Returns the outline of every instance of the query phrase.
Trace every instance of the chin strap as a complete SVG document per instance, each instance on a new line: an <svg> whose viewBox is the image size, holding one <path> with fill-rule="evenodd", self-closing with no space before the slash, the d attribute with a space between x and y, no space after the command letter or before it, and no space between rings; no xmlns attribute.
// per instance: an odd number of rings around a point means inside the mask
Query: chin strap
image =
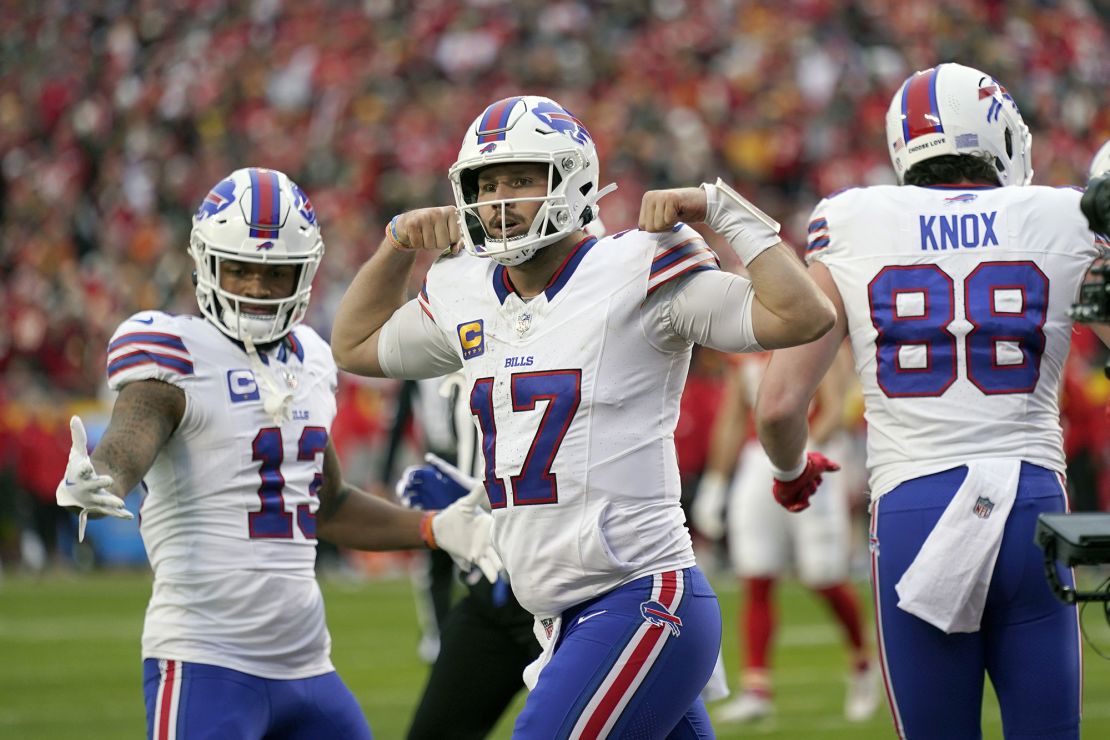
<svg viewBox="0 0 1110 740"><path fill-rule="evenodd" d="M253 342L248 336L243 339L253 372L260 385L264 409L273 419L276 424L281 424L292 419L291 408L293 397L292 392L288 390L282 391L274 380L270 371L263 364Z"/></svg>

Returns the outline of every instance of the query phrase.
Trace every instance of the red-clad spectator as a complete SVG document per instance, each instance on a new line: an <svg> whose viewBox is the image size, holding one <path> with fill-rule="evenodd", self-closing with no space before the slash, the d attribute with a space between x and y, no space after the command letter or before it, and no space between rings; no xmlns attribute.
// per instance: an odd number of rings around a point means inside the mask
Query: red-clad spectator
<svg viewBox="0 0 1110 740"><path fill-rule="evenodd" d="M682 507L687 509L697 488L697 483L705 467L708 456L710 439L717 411L719 407L728 366L728 355L708 348L696 346L692 357L690 370L680 404L680 415L675 431L675 443L682 486Z"/></svg>

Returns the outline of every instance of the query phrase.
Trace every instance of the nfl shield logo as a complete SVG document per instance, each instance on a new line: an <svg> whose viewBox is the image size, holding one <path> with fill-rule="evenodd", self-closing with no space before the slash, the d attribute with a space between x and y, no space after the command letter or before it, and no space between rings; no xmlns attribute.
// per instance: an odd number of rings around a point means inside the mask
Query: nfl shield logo
<svg viewBox="0 0 1110 740"><path fill-rule="evenodd" d="M518 335L522 336L528 332L530 328L532 317L529 312L525 311L516 317L516 323L515 328Z"/></svg>
<svg viewBox="0 0 1110 740"><path fill-rule="evenodd" d="M973 509L973 512L978 518L985 519L989 517L994 507L994 503L988 498L980 496L978 497Z"/></svg>
<svg viewBox="0 0 1110 740"><path fill-rule="evenodd" d="M554 625L554 618L544 618L540 621L545 631L547 639L550 639L552 636Z"/></svg>

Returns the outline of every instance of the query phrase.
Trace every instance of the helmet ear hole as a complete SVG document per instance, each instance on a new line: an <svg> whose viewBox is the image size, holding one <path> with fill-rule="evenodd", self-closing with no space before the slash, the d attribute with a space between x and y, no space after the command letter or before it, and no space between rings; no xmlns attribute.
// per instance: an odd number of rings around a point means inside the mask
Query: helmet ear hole
<svg viewBox="0 0 1110 740"><path fill-rule="evenodd" d="M1004 141L1007 157L1012 159L1013 155L1013 150L1012 133L1010 128L1006 126L1004 133Z"/></svg>

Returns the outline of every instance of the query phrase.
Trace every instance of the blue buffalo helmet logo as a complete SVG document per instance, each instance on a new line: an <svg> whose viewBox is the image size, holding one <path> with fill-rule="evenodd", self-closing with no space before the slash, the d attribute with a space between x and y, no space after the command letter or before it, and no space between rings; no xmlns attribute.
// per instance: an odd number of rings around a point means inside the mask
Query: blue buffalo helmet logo
<svg viewBox="0 0 1110 740"><path fill-rule="evenodd" d="M290 182L291 189L294 195L294 206L306 221L311 224L316 224L316 215L313 207L309 199L302 189L296 183Z"/></svg>
<svg viewBox="0 0 1110 740"><path fill-rule="evenodd" d="M202 220L220 213L235 201L235 184L233 179L227 178L216 185L205 197L195 215L196 220Z"/></svg>
<svg viewBox="0 0 1110 740"><path fill-rule="evenodd" d="M551 101L541 101L532 110L533 114L549 127L568 136L580 144L585 144L593 140L583 124L573 115L565 109Z"/></svg>
<svg viewBox="0 0 1110 740"><path fill-rule="evenodd" d="M654 625L669 628L674 636L679 636L681 627L683 623L681 618L674 614L659 602L654 600L641 603L640 608L641 614L644 620Z"/></svg>

